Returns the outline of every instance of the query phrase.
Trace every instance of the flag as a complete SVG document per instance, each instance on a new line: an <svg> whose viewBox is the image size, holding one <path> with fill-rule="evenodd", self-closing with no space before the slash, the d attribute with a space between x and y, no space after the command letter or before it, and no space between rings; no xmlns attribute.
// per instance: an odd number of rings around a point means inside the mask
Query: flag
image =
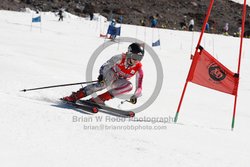
<svg viewBox="0 0 250 167"><path fill-rule="evenodd" d="M152 47L159 46L160 46L160 40L156 40L158 41L152 43Z"/></svg>
<svg viewBox="0 0 250 167"><path fill-rule="evenodd" d="M209 88L226 93L234 95L237 95L237 90L239 79L239 75L235 73L234 73L227 68L221 63L217 60L204 49L200 46L200 50L195 53L187 80L196 84Z"/></svg>
<svg viewBox="0 0 250 167"><path fill-rule="evenodd" d="M116 35L120 36L121 32L121 27L116 27Z"/></svg>
<svg viewBox="0 0 250 167"><path fill-rule="evenodd" d="M109 25L107 32L107 34L113 35L117 35L120 36L121 31L121 27L115 27L111 25Z"/></svg>
<svg viewBox="0 0 250 167"><path fill-rule="evenodd" d="M32 22L41 22L41 16L37 16L37 17L32 18Z"/></svg>

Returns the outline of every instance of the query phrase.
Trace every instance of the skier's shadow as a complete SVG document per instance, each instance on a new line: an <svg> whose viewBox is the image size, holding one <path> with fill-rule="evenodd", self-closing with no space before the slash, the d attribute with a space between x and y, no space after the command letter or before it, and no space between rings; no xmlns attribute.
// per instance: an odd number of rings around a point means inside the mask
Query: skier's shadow
<svg viewBox="0 0 250 167"><path fill-rule="evenodd" d="M113 112L115 113L113 113L106 111L102 109L99 109L100 114L101 113L104 113L108 115L122 118L130 118L130 117L122 115L118 113Z"/></svg>
<svg viewBox="0 0 250 167"><path fill-rule="evenodd" d="M60 103L60 102L55 104L51 104L51 106L60 108L65 109L73 110L74 111L78 112L82 114L90 115L94 115L96 114L91 111L88 111L81 108L81 109L74 106L68 105L70 104ZM101 113L105 113L105 114L117 117L126 118L130 118L127 116L125 116L114 112L114 113L106 111L102 109L97 110Z"/></svg>
<svg viewBox="0 0 250 167"><path fill-rule="evenodd" d="M82 114L91 115L92 115L94 114L89 111L86 111L82 109L76 108L76 107L65 104L61 103L63 104L52 104L51 106L64 109L71 109L68 111L72 110L78 112Z"/></svg>

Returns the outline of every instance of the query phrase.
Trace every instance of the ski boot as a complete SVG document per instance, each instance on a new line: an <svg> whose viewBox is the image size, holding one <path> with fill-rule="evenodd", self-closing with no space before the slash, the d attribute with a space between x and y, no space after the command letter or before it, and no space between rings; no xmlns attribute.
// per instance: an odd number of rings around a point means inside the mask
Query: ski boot
<svg viewBox="0 0 250 167"><path fill-rule="evenodd" d="M89 99L88 101L94 103L102 105L105 105L105 101L107 101L113 98L113 96L108 92L106 92L102 94L97 96L97 97Z"/></svg>
<svg viewBox="0 0 250 167"><path fill-rule="evenodd" d="M62 100L74 103L78 100L86 96L86 95L83 90L80 89L80 90L76 92L71 92L73 93L69 96L63 97Z"/></svg>

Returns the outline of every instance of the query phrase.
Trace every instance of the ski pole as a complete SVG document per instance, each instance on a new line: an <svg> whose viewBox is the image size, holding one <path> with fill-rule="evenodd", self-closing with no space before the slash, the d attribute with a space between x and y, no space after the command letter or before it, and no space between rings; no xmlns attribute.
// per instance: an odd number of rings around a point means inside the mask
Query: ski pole
<svg viewBox="0 0 250 167"><path fill-rule="evenodd" d="M131 102L128 100L123 100L123 102L122 100L118 106L118 108L121 108L121 105L125 103L126 102Z"/></svg>
<svg viewBox="0 0 250 167"><path fill-rule="evenodd" d="M25 92L27 91L30 91L42 89L46 89L50 88L61 87L75 85L85 84L98 82L98 80L94 80L96 81L90 81L84 82L74 83L66 84L56 85L41 87L34 88L19 90Z"/></svg>
<svg viewBox="0 0 250 167"><path fill-rule="evenodd" d="M130 100L125 100L120 102L122 103L120 104L124 104L126 102L132 103L131 102Z"/></svg>

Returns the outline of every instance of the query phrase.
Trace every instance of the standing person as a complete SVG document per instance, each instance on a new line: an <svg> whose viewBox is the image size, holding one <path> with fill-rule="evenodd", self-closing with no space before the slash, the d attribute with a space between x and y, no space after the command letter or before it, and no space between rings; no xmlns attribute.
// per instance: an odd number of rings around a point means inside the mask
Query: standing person
<svg viewBox="0 0 250 167"><path fill-rule="evenodd" d="M193 31L194 29L194 19L191 19L189 23L189 31Z"/></svg>
<svg viewBox="0 0 250 167"><path fill-rule="evenodd" d="M240 37L241 35L242 29L243 28L239 27L238 28L237 36Z"/></svg>
<svg viewBox="0 0 250 167"><path fill-rule="evenodd" d="M100 104L105 104L104 102L113 98L131 91L133 88L132 84L129 80L136 74L136 88L134 94L130 97L130 102L134 104L137 102L137 97L141 96L143 76L143 73L141 61L144 55L144 48L138 43L133 43L129 45L127 52L114 56L104 64L101 67L99 71L98 82L94 84L89 85L81 89L76 92L73 92L70 96L62 97L63 100L71 102L75 102L80 99L107 88L109 90L95 98L88 99L91 101Z"/></svg>
<svg viewBox="0 0 250 167"><path fill-rule="evenodd" d="M63 10L61 8L58 13L59 17L59 20L57 21L63 21Z"/></svg>
<svg viewBox="0 0 250 167"><path fill-rule="evenodd" d="M208 33L210 31L210 27L208 22L207 21L205 28L205 29Z"/></svg>
<svg viewBox="0 0 250 167"><path fill-rule="evenodd" d="M90 20L93 20L94 16L94 13L93 12L89 12Z"/></svg>
<svg viewBox="0 0 250 167"><path fill-rule="evenodd" d="M142 26L146 26L145 21L146 20L142 19L140 21L140 25Z"/></svg>
<svg viewBox="0 0 250 167"><path fill-rule="evenodd" d="M180 22L180 25L182 30L186 30L187 28L187 16L184 15L183 20L184 21Z"/></svg>
<svg viewBox="0 0 250 167"><path fill-rule="evenodd" d="M123 16L119 16L118 20L118 24L119 22L120 24L123 23Z"/></svg>
<svg viewBox="0 0 250 167"><path fill-rule="evenodd" d="M225 27L224 25L223 29L224 33L223 31L224 35L228 35L229 25L229 23L225 23Z"/></svg>
<svg viewBox="0 0 250 167"><path fill-rule="evenodd" d="M157 15L151 17L151 27L154 28L157 26L158 22L158 18L159 14L155 14Z"/></svg>
<svg viewBox="0 0 250 167"><path fill-rule="evenodd" d="M95 8L93 2L89 2L91 3L86 3L85 5L84 12L89 14L90 20L93 20L94 18Z"/></svg>
<svg viewBox="0 0 250 167"><path fill-rule="evenodd" d="M117 32L115 31L117 31L116 26L116 20L114 19L113 18L110 24L111 27L110 28L112 29L110 35L110 37L109 38L113 40L115 40Z"/></svg>

